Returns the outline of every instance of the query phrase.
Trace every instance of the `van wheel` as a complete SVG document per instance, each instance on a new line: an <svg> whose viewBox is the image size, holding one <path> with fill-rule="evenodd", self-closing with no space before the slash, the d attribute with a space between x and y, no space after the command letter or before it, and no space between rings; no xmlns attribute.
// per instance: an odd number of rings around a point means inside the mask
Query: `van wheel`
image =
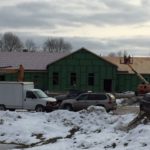
<svg viewBox="0 0 150 150"><path fill-rule="evenodd" d="M6 109L4 105L0 105L0 111L5 111Z"/></svg>
<svg viewBox="0 0 150 150"><path fill-rule="evenodd" d="M41 105L37 105L35 109L36 112L44 112L44 107Z"/></svg>
<svg viewBox="0 0 150 150"><path fill-rule="evenodd" d="M73 110L72 105L68 104L66 104L66 106L65 104L63 108L66 110L71 111Z"/></svg>

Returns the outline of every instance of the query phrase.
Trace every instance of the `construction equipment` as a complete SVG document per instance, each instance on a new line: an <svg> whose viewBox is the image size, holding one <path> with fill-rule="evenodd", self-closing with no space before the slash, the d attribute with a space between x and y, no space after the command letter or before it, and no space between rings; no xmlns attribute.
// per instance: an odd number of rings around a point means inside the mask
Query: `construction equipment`
<svg viewBox="0 0 150 150"><path fill-rule="evenodd" d="M120 127L120 130L127 132L130 130L134 129L136 127L140 124L146 124L150 122L150 114L146 112L142 111L140 111L137 116L132 119L127 125L128 126L124 126Z"/></svg>
<svg viewBox="0 0 150 150"><path fill-rule="evenodd" d="M129 66L130 68L137 76L142 82L142 84L140 84L137 86L136 93L137 97L136 98L139 96L142 96L143 98L143 95L149 92L150 92L150 83L139 73L135 70L131 64L133 64L133 58L129 56L131 55L128 56L128 57L125 55L124 54L123 61L120 60L121 65L122 64L125 64ZM127 131L134 128L139 124L142 122L144 123L145 122L150 120L150 113L147 111L142 110L140 106L140 112L138 114L133 120L128 123L127 127L126 127L123 129Z"/></svg>
<svg viewBox="0 0 150 150"><path fill-rule="evenodd" d="M129 66L130 68L137 76L142 82L142 83L138 85L136 90L135 93L137 95L144 95L146 93L150 92L150 83L139 73L135 70L131 64L133 64L133 58L129 56L131 55L128 56L128 57L125 55L124 54L123 61L120 60L121 65L122 64L125 64Z"/></svg>
<svg viewBox="0 0 150 150"><path fill-rule="evenodd" d="M19 68L18 69L14 68L16 69L12 68L12 66L8 66L0 67L0 73L6 74L5 73L7 74L8 73L17 73L18 74L17 81L24 81L24 69L23 65L19 65Z"/></svg>

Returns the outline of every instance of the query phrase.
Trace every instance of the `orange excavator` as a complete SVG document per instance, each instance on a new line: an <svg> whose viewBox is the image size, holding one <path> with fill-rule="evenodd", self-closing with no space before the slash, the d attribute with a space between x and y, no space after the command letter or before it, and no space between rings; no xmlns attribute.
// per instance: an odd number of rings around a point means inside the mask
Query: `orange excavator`
<svg viewBox="0 0 150 150"><path fill-rule="evenodd" d="M0 67L0 73L7 73L5 74L10 73L17 73L18 74L17 81L24 81L24 69L23 65L19 65L19 67L17 70L15 67L15 69L10 66Z"/></svg>
<svg viewBox="0 0 150 150"><path fill-rule="evenodd" d="M137 97L140 96L142 96L142 98L145 94L150 92L150 83L139 73L135 70L131 64L133 64L133 57L132 59L129 55L128 57L125 55L124 54L123 61L121 59L120 62L121 64L125 64L129 66L131 70L135 73L142 82L142 84L140 84L137 86L136 93L135 93ZM146 122L150 121L150 113L148 111L148 109L147 109L149 105L145 107L147 108L145 110L143 109L141 109L141 100L144 98L140 99L140 110L137 116L131 120L125 128L122 129L127 131L134 128L135 127L139 124L142 122L140 121Z"/></svg>
<svg viewBox="0 0 150 150"><path fill-rule="evenodd" d="M150 83L139 73L135 70L131 64L133 64L133 58L129 56L128 57L125 55L124 54L123 61L120 61L121 64L125 64L129 66L130 68L137 76L142 82L142 83L137 86L136 93L134 94L139 95L144 95L146 93L150 92Z"/></svg>

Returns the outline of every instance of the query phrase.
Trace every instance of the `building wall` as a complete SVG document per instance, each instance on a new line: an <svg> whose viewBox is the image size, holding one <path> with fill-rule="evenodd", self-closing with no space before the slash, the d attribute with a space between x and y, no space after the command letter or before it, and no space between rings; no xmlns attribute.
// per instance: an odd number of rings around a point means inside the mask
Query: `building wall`
<svg viewBox="0 0 150 150"><path fill-rule="evenodd" d="M67 57L56 62L48 66L48 87L50 91L67 91L68 89L75 88L85 90L100 91L104 91L104 80L111 80L112 84L112 86L111 90L113 91L115 90L116 82L116 66L113 65L104 60L89 52L82 50L80 50ZM88 85L89 75L90 73L90 75L94 74L94 85ZM56 85L55 86L53 82L54 76L54 72L55 74L57 73L59 77L59 83ZM72 73L76 74L76 81L75 85L71 85L71 73L74 74Z"/></svg>
<svg viewBox="0 0 150 150"><path fill-rule="evenodd" d="M136 88L139 83L139 80L136 75L132 74L119 74L117 75L118 79L117 77L117 82L116 91L119 92L131 91L135 91Z"/></svg>
<svg viewBox="0 0 150 150"><path fill-rule="evenodd" d="M43 90L47 90L48 89L48 85L47 82L48 84L47 78L48 80L47 71L27 71L29 72L25 72L24 77L24 81L34 82L35 88L39 88ZM17 81L17 78L18 74L16 73L13 73L9 74L3 74L5 82L6 81Z"/></svg>
<svg viewBox="0 0 150 150"><path fill-rule="evenodd" d="M119 74L121 73L117 74L117 79L116 83L117 81L116 85L117 83L116 90L117 92L132 91L136 91L136 89L138 85L138 84L142 83L142 79L141 81L137 76L138 75L132 74ZM149 82L150 82L150 75L146 74L145 75L141 75Z"/></svg>
<svg viewBox="0 0 150 150"><path fill-rule="evenodd" d="M48 83L47 85L48 81L47 82L48 78L48 74L47 71L43 72L45 71L41 72L26 72L25 75L25 81L29 81L34 82L35 88L37 88L41 89L45 91L46 90L48 90Z"/></svg>

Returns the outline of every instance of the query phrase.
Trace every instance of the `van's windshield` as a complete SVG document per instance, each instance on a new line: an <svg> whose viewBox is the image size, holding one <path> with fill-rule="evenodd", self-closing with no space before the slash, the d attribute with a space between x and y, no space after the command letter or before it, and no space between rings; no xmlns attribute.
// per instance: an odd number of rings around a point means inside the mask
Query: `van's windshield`
<svg viewBox="0 0 150 150"><path fill-rule="evenodd" d="M43 91L39 90L34 90L36 91L33 91L35 95L39 98L47 98L48 97Z"/></svg>

